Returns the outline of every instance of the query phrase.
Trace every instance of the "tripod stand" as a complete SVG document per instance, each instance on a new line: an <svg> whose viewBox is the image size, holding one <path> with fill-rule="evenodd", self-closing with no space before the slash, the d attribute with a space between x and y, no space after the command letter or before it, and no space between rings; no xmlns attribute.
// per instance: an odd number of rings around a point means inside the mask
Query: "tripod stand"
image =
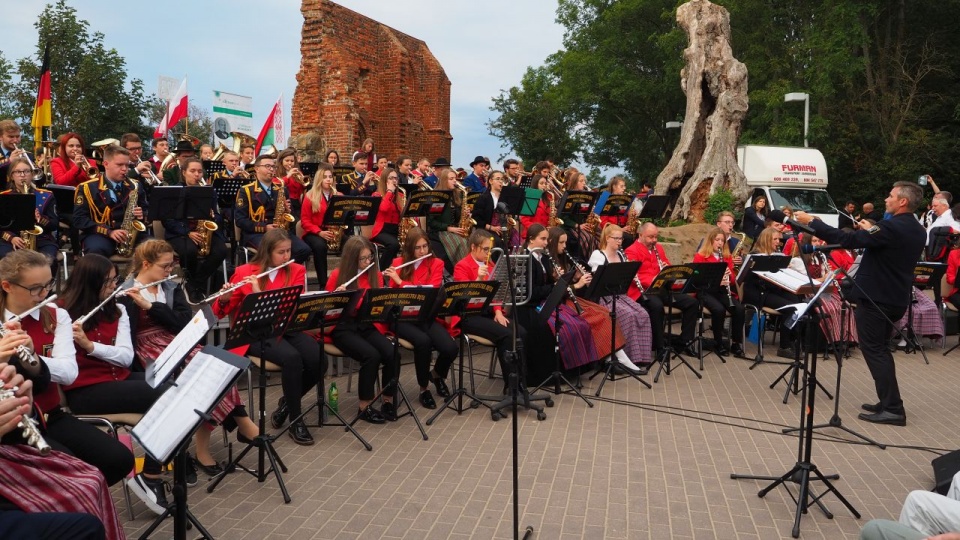
<svg viewBox="0 0 960 540"><path fill-rule="evenodd" d="M554 370L534 389L534 393L551 384L554 388L553 393L558 396L561 392L561 383L565 385L591 408L595 405L580 392L578 388L567 379L561 369L561 338L563 322L560 316L560 309L564 296L567 292L570 277L563 276L558 281L554 289L543 305L537 308L539 317L542 323L552 314L554 322ZM549 398L545 400L546 407L552 407L553 401Z"/></svg>
<svg viewBox="0 0 960 540"><path fill-rule="evenodd" d="M689 278L693 276L695 270L688 265L665 266L651 282L651 286L642 294L651 295L667 296L667 315L664 319L665 325L663 329L664 339L664 349L661 355L660 364L654 378L654 383L658 382L661 374L665 371L668 376L672 371L672 358L676 358L692 372L698 379L702 379L702 375L678 352L674 348L669 339L667 329L670 321L673 317L673 307L675 303L675 296L674 283L682 279L683 290L679 292L683 293L690 284Z"/></svg>

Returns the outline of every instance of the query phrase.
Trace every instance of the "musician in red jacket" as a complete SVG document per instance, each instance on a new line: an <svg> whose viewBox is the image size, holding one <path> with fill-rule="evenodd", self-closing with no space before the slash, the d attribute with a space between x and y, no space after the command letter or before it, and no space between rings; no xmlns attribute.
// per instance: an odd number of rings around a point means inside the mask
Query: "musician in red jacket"
<svg viewBox="0 0 960 540"><path fill-rule="evenodd" d="M714 227L702 240L700 249L696 252L693 259L693 263L710 262L726 262L727 268L720 290L697 292L703 295L702 302L711 314L711 324L714 335L716 353L722 357L732 352L735 356L743 357L743 331L745 319L744 309L738 298L734 276L733 262L725 232L719 227ZM732 317L731 326L731 345L729 349L723 344L722 338L725 315L729 311Z"/></svg>
<svg viewBox="0 0 960 540"><path fill-rule="evenodd" d="M437 319L422 325L405 322L397 323L397 335L414 345L414 360L418 382L420 386L419 398L420 404L429 409L436 409L436 403L428 387L428 382L433 382L440 397L445 398L451 394L444 380L459 350L458 346L441 320ZM402 256L395 259L390 267L385 270L383 274L390 287L424 286L441 287L444 266L443 261L436 257L430 257L416 262L412 262L430 254L430 243L425 233L417 226L408 231L402 249ZM433 350L439 352L434 370L429 369Z"/></svg>
<svg viewBox="0 0 960 540"><path fill-rule="evenodd" d="M664 346L665 330L664 324L665 306L670 305L681 310L682 314L681 336L683 353L689 356L698 356L693 346L698 304L694 298L686 294L659 295L642 294L635 284L631 284L628 295L641 303L647 310L650 316L653 333L653 344L659 356ZM644 290L650 287L653 280L663 267L671 265L662 247L658 242L659 229L651 222L647 222L640 227L638 240L626 250L625 254L629 260L642 262L637 274Z"/></svg>
<svg viewBox="0 0 960 540"><path fill-rule="evenodd" d="M272 426L278 430L289 418L296 419L301 415L301 398L314 387L327 367L321 365L319 345L315 339L301 332L288 332L279 340L268 340L263 343L255 342L235 352L242 355L246 352L282 367L281 384L283 395L271 417ZM280 268L291 259L291 240L286 230L274 228L265 232L256 256L248 263L238 267L226 287L244 282L244 286L219 298L212 306L214 314L221 318L229 315L233 318L247 294L296 286L305 287L306 269L296 262ZM311 445L315 441L301 418L294 422L287 434L298 444Z"/></svg>
<svg viewBox="0 0 960 540"><path fill-rule="evenodd" d="M525 240L527 236L527 230L532 224L537 223L541 224L546 229L550 229L549 216L549 211L550 199L555 196L549 191L549 179L543 176L535 175L533 178L533 185L543 192L538 204L535 214L532 216L521 216L520 218L523 228L523 239ZM554 202L559 205L559 200Z"/></svg>
<svg viewBox="0 0 960 540"><path fill-rule="evenodd" d="M960 249L953 249L950 253L947 260L947 265L946 277L947 281L951 286L950 292L943 297L955 307L960 308L960 285L956 281L957 272L960 267Z"/></svg>
<svg viewBox="0 0 960 540"><path fill-rule="evenodd" d="M52 178L56 185L76 186L90 179L88 173L88 169L96 169L96 163L83 155L85 144L82 137L78 134L70 132L61 135L58 141L58 156L50 161Z"/></svg>
<svg viewBox="0 0 960 540"><path fill-rule="evenodd" d="M401 202L402 194L398 189L399 175L395 169L388 168L380 178L377 192L372 195L382 197L376 219L371 233L370 240L383 246L379 255L379 262L380 268L385 268L399 252L400 246L398 237L401 214L403 207Z"/></svg>
<svg viewBox="0 0 960 540"><path fill-rule="evenodd" d="M324 226L323 218L327 210L330 198L340 194L335 188L333 167L326 163L321 163L315 176L312 186L305 194L300 216L303 233L302 238L312 251L317 276L320 283L326 283L328 268L327 256L330 250L330 243L335 239L335 233ZM344 239L342 230L340 237L341 246Z"/></svg>

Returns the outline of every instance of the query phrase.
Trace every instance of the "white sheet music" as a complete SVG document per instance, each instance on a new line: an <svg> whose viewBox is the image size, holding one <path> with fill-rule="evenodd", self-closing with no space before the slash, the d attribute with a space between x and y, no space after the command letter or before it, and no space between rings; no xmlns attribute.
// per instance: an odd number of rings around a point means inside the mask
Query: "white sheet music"
<svg viewBox="0 0 960 540"><path fill-rule="evenodd" d="M198 311L187 325L171 342L154 362L148 365L146 371L146 380L151 387L155 388L166 379L173 370L179 366L180 362L203 337L209 329L209 324L202 311Z"/></svg>
<svg viewBox="0 0 960 540"><path fill-rule="evenodd" d="M806 276L788 269L785 269L777 272L759 271L753 271L756 275L783 288L795 293L803 287L808 286L810 283Z"/></svg>
<svg viewBox="0 0 960 540"><path fill-rule="evenodd" d="M202 419L194 410L207 412L231 382L239 371L237 367L208 354L201 352L196 354L177 379L177 385L164 392L134 428L132 433L148 453L163 464L168 461L179 444L198 424Z"/></svg>

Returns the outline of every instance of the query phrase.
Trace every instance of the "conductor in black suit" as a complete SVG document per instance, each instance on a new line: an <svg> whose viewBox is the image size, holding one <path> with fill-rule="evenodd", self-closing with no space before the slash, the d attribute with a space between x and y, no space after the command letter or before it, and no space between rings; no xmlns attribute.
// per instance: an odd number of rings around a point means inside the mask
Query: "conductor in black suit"
<svg viewBox="0 0 960 540"><path fill-rule="evenodd" d="M922 199L922 189L914 182L896 182L885 201L886 211L894 215L888 220L881 220L873 225L864 220L859 223L860 230L852 232L835 229L803 212L796 212L792 218L813 228L816 236L832 244L838 244L844 248L865 248L861 263L854 279L855 283L852 296L857 302L855 317L861 350L874 380L879 400L877 404L864 404L859 418L868 422L906 426L906 416L897 381L893 356L887 345L895 321L899 320L907 310L911 297L914 269L924 248L926 237L924 229L913 214Z"/></svg>

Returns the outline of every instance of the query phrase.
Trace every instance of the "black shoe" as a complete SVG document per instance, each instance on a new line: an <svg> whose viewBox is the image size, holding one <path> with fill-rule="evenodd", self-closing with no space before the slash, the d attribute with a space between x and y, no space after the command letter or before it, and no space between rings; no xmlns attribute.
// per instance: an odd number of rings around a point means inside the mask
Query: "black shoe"
<svg viewBox="0 0 960 540"><path fill-rule="evenodd" d="M720 344L715 347L714 351L717 355L721 357L725 357L729 356L730 352L730 348L729 350L725 345Z"/></svg>
<svg viewBox="0 0 960 540"><path fill-rule="evenodd" d="M281 428L287 420L289 413L285 398L281 397L278 402L278 408L271 416L271 425L276 429Z"/></svg>
<svg viewBox="0 0 960 540"><path fill-rule="evenodd" d="M444 378L438 377L433 377L432 381L436 389L436 394L442 398L450 397L451 393L446 383Z"/></svg>
<svg viewBox="0 0 960 540"><path fill-rule="evenodd" d="M872 404L866 403L861 405L862 409L871 413L878 413L882 411L882 407L880 403Z"/></svg>
<svg viewBox="0 0 960 540"><path fill-rule="evenodd" d="M744 357L745 352L741 343L733 343L730 348L730 352L736 357Z"/></svg>
<svg viewBox="0 0 960 540"><path fill-rule="evenodd" d="M796 352L794 348L790 347L780 347L777 351L777 357L785 358L793 360L796 356Z"/></svg>
<svg viewBox="0 0 960 540"><path fill-rule="evenodd" d="M381 413L371 405L360 411L358 418L361 420L363 420L369 423L378 424L384 424L385 420Z"/></svg>
<svg viewBox="0 0 960 540"><path fill-rule="evenodd" d="M211 477L219 476L223 471L223 469L220 463L215 463L212 465L205 465L197 460L195 460L195 464L197 468L205 474Z"/></svg>
<svg viewBox="0 0 960 540"><path fill-rule="evenodd" d="M428 409L436 409L437 404L432 394L428 389L420 393L419 398L420 404L424 407Z"/></svg>
<svg viewBox="0 0 960 540"><path fill-rule="evenodd" d="M196 461L188 452L186 462L186 472L185 476L186 482L188 487L192 487L196 486L198 482L198 478L196 465Z"/></svg>
<svg viewBox="0 0 960 540"><path fill-rule="evenodd" d="M394 422L398 420L397 412L395 406L393 402L383 402L381 409L381 414L384 419L388 421Z"/></svg>
<svg viewBox="0 0 960 540"><path fill-rule="evenodd" d="M882 424L886 424L898 426L906 426L906 418L905 414L897 414L885 411L871 414L861 413L857 416L861 420L873 423Z"/></svg>
<svg viewBox="0 0 960 540"><path fill-rule="evenodd" d="M684 355L692 357L698 357L699 355L697 351L696 344L697 344L696 340L691 340L682 346L681 353Z"/></svg>
<svg viewBox="0 0 960 540"><path fill-rule="evenodd" d="M256 438L252 440L248 438L238 431L236 437L238 442L242 444L251 444L255 446L260 446L260 440Z"/></svg>
<svg viewBox="0 0 960 540"><path fill-rule="evenodd" d="M143 501L150 510L159 515L165 512L168 505L165 494L165 486L163 480L157 478L153 479L145 477L142 473L126 480L127 485L134 494Z"/></svg>
<svg viewBox="0 0 960 540"><path fill-rule="evenodd" d="M288 431L288 434L293 441L297 444L306 446L313 445L315 441L306 426L302 420L295 421Z"/></svg>
<svg viewBox="0 0 960 540"><path fill-rule="evenodd" d="M646 375L649 373L650 369L650 365L648 364L644 364L642 365L638 365L638 370L637 375Z"/></svg>

